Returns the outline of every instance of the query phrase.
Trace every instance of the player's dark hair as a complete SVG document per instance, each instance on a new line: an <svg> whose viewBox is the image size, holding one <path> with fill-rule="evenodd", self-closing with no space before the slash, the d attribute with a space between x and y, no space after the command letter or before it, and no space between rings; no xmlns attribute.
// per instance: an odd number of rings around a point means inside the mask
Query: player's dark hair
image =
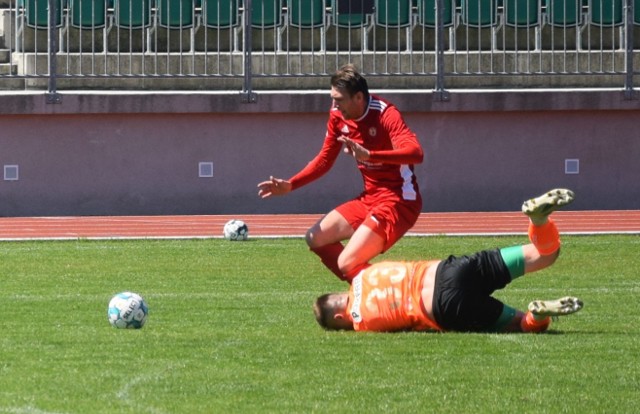
<svg viewBox="0 0 640 414"><path fill-rule="evenodd" d="M333 317L333 310L328 304L329 300L333 293L327 293L317 298L314 304L313 308L316 320L320 326L321 326L325 329L335 329L331 327L330 328L329 324Z"/></svg>
<svg viewBox="0 0 640 414"><path fill-rule="evenodd" d="M364 96L365 101L369 101L369 88L366 80L359 72L353 64L347 64L342 67L331 76L331 86L337 89L345 91L351 96L355 95L358 92L362 92Z"/></svg>

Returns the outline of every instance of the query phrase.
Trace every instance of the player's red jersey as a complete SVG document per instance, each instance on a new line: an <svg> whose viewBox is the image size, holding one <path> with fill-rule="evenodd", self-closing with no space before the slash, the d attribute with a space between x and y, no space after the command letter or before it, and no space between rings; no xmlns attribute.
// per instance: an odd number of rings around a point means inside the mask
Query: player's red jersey
<svg viewBox="0 0 640 414"><path fill-rule="evenodd" d="M341 136L346 136L370 151L370 159L364 162L358 162L358 167L363 177L365 193L378 197L408 200L416 200L420 198L419 190L413 170L413 164L422 162L423 152L416 135L408 128L396 107L384 99L371 95L368 107L363 116L356 120L345 120L338 109L333 108L330 112L324 143L318 155L301 171L289 180L294 190L324 175L333 165L342 148L342 143L336 139Z"/></svg>
<svg viewBox="0 0 640 414"><path fill-rule="evenodd" d="M421 261L417 262L382 262L370 266L353 279L349 294L348 314L352 319L355 331L380 331L389 332L403 330L441 330L437 323L427 317L422 304L422 296L423 280L429 266L435 265L439 261Z"/></svg>

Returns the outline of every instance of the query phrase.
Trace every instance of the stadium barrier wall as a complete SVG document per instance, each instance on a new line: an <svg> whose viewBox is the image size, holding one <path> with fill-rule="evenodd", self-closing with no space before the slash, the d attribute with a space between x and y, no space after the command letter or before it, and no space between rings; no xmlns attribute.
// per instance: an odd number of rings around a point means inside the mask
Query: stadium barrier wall
<svg viewBox="0 0 640 414"><path fill-rule="evenodd" d="M374 89L398 105L426 148L426 160L417 169L425 200L425 211L514 210L523 198L553 186L569 186L580 193L576 209L637 209L640 105L633 81L640 65L638 21L633 7L638 0L575 1L578 24L551 25L553 0L539 2L544 15L525 14L542 20L528 28L507 25L509 1L478 0L478 4L489 5L490 26L469 24L465 0L455 7L455 31L443 26L437 30L418 24L417 8L412 8L411 28L374 25L379 15L367 14L364 31L335 26L336 16L330 16L292 49L289 36L303 34L287 23L278 30L247 26L248 18L240 16L243 26L236 34L240 48L196 50L203 25L161 33L157 14L148 30L109 32L117 38L99 38L103 29L94 25L79 31L70 26L73 16L71 2L63 0L61 26L50 37L47 29L25 27L25 7L56 0L0 0L0 90L0 159L4 174L0 184L0 214L9 216L48 215L323 213L360 190L360 179L351 161L342 155L333 171L316 183L282 199L258 200L255 185L270 174L287 177L307 162L320 147L329 105L327 75L344 62L358 63ZM319 41L324 28L326 47L302 49ZM611 20L595 22L597 7ZM110 8L106 16L113 20L115 9ZM438 32L443 43L434 42Z"/></svg>
<svg viewBox="0 0 640 414"><path fill-rule="evenodd" d="M330 103L328 88L322 91L258 93L258 101L248 106L236 92L216 93L64 92L61 104L47 104L41 92L0 97L0 149L0 162L5 172L0 184L0 215L12 216L297 213L323 213L361 190L361 180L352 160L342 153L333 170L320 180L285 197L268 200L258 199L256 184L271 175L287 178L307 163L320 149ZM573 188L580 195L572 208L579 210L604 209L637 209L640 148L638 125L640 110L637 101L624 99L620 90L604 91L476 92L452 92L449 101L434 100L433 93L375 90L398 105L410 127L417 133L426 153L425 162L416 168L425 201L424 211L516 211L523 198L557 186Z"/></svg>

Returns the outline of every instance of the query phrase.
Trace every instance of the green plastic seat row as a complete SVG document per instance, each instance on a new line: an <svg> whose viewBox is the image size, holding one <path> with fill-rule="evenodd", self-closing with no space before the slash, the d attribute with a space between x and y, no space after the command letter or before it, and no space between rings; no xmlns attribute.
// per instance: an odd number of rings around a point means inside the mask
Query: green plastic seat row
<svg viewBox="0 0 640 414"><path fill-rule="evenodd" d="M548 23L553 26L562 27L573 27L583 25L582 0L546 0L547 16ZM589 22L599 26L618 26L623 24L624 14L623 13L624 7L623 0L589 0L588 6L589 14ZM640 26L640 0L634 0L634 23Z"/></svg>
<svg viewBox="0 0 640 414"><path fill-rule="evenodd" d="M367 24L367 16L375 14L376 24L392 27L405 27L411 24L411 0L375 0L375 10L373 0L330 0L334 24L340 27L358 28ZM195 0L155 0L160 26L172 28L190 28L195 24ZM226 28L239 26L240 22L240 0L202 0L203 24L208 27ZM83 28L101 28L107 24L107 2L103 0L69 0L71 26ZM113 0L116 25L127 28L142 28L151 26L152 0ZM290 24L297 27L310 28L325 26L325 0L286 0ZM560 27L573 27L583 24L582 0L545 0L547 24ZM498 0L461 0L461 15L463 24L475 27L489 27L497 24ZM540 0L504 0L504 18L507 25L519 27L535 26L541 24ZM615 26L623 24L624 14L623 0L589 0L589 19L591 23L602 26ZM283 0L252 0L251 25L257 28L273 28L283 25ZM49 24L48 8L49 0L20 0L24 7L26 25L37 28L47 28ZM436 27L435 5L438 0L417 0L418 23L427 27ZM447 27L454 24L455 12L454 0L444 0L443 26ZM57 11L54 21L57 27L63 26L63 10L66 5L62 0L55 0ZM634 23L640 26L640 0L634 0Z"/></svg>
<svg viewBox="0 0 640 414"><path fill-rule="evenodd" d="M82 28L101 28L105 26L107 21L107 2L103 0L70 0L69 6L72 26ZM149 0L115 0L114 6L118 24L127 27L146 27L150 25L151 6ZM41 29L49 27L49 0L24 0L24 6L25 22L27 26ZM66 5L62 0L56 0L56 27L63 27L63 12Z"/></svg>

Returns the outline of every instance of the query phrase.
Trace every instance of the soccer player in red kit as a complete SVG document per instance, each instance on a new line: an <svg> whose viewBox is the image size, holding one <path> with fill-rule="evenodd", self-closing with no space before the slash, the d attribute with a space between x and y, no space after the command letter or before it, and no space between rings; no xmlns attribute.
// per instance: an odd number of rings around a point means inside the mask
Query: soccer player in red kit
<svg viewBox="0 0 640 414"><path fill-rule="evenodd" d="M396 107L387 101L369 93L367 82L353 65L345 65L331 77L331 97L333 101L323 145L317 156L295 175L287 180L273 177L258 184L259 194L262 198L285 194L317 179L330 170L342 149L355 158L364 183L364 191L355 198L337 207L319 220L306 232L306 242L310 248L332 272L342 279L349 281L377 255L389 249L415 224L422 208L422 200L414 172L414 165L423 162L423 150L415 134L408 128ZM341 243L348 240L345 246Z"/></svg>

